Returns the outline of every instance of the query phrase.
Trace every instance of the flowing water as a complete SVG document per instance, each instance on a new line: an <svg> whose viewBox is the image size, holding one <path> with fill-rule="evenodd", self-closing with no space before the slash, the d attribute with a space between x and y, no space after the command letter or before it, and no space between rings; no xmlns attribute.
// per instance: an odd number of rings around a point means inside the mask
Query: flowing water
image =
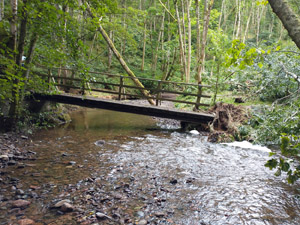
<svg viewBox="0 0 300 225"><path fill-rule="evenodd" d="M119 217L128 216L126 220L111 220L97 223L116 224L120 223L133 224L146 221L150 224L284 224L300 224L300 209L297 197L297 185L292 186L286 183L283 177L275 177L274 172L264 167L264 163L269 159L269 152L262 150L246 149L207 142L205 136L179 132L165 125L157 125L157 121L150 117L92 109L84 109L72 115L73 122L66 126L39 132L34 135L30 150L37 152L37 160L29 163L25 168L12 170L7 168L7 175L20 180L16 187L32 195L32 186L39 187L34 192L39 196L31 199L32 205L15 216L8 207L2 206L0 210L0 224L7 224L12 223L25 216L34 220L40 224L80 224L74 214L68 217L49 208L53 203L63 199L70 199L76 204L80 206L92 217L97 210L103 212L112 217L114 210L118 210ZM102 196L112 196L116 191L122 195L117 202L107 197L110 206ZM0 194L7 193L11 190L2 190Z"/></svg>

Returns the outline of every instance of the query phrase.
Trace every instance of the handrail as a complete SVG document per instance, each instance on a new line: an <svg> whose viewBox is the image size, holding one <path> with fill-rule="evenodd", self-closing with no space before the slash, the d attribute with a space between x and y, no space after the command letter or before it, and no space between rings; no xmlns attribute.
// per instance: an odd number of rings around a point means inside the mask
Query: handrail
<svg viewBox="0 0 300 225"><path fill-rule="evenodd" d="M158 80L150 78L138 77L134 78L129 76L126 76L118 74L112 74L104 72L88 71L87 72L87 73L100 74L106 75L109 76L119 77L123 76L125 78L133 79L146 80L151 81L155 81L157 82ZM181 82L166 81L162 80L160 81L164 83L176 84L180 85L193 86L198 87L200 85L202 87L212 88L208 85L197 84ZM74 71L74 69L64 68L54 67L50 69L64 70L73 71ZM39 68L43 67L41 68L49 69L48 67L41 66L37 67Z"/></svg>
<svg viewBox="0 0 300 225"><path fill-rule="evenodd" d="M58 91L58 87L62 87L70 89L81 89L81 94L85 94L86 90L98 92L108 93L118 95L118 99L121 100L123 96L129 96L141 98L145 96L136 94L129 93L125 93L125 89L143 90L152 91L153 95L148 98L155 100L157 106L162 101L169 101L174 102L194 105L197 109L201 106L210 106L207 104L200 103L201 98L210 98L211 96L202 94L202 89L210 87L211 86L185 83L181 82L174 82L158 80L146 78L132 78L128 76L117 75L113 74L105 73L105 75L110 76L119 77L119 83L106 82L102 81L90 80L86 80L79 78L75 78L76 71L71 69L63 68L51 68L54 69L58 69L72 71L72 77L59 76L53 75L52 70L47 68L47 74L38 71L34 72L38 76L46 78L48 83L49 89L50 91L50 84L51 82ZM157 86L152 88L146 88L129 85L124 83L124 79L136 79L153 81L157 83ZM175 94L187 96L197 97L195 102L173 99L165 98L162 94L164 93ZM181 86L188 86L197 87L197 93L193 93L182 91ZM110 90L105 87L110 86L117 88L119 90ZM92 87L89 85L103 85L104 89L99 88L99 86L95 88L94 86ZM169 90L170 84L176 86L173 86L174 90ZM99 74L104 74L99 72L93 72ZM75 83L80 81L79 85Z"/></svg>

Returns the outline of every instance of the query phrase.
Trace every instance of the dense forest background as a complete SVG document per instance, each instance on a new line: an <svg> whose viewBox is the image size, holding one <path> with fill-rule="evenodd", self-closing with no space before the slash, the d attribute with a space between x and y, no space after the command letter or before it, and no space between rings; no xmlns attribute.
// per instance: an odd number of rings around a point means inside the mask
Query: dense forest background
<svg viewBox="0 0 300 225"><path fill-rule="evenodd" d="M44 89L47 85L33 74L41 67L74 69L77 76L88 81L99 77L87 73L88 71L105 72L116 74L127 74L108 44L108 38L103 38L106 34L134 74L139 77L207 84L213 87L210 93L213 97L210 104L220 101L229 101L225 96L242 95L251 104L260 101L264 105L254 112L250 127L240 127L242 132L247 134L255 127L255 140L265 143L278 143L282 133L298 134L300 129L300 120L298 95L300 81L298 77L300 69L299 65L300 51L291 39L281 21L273 11L268 1L224 0L220 1L162 0L123 0L117 1L53 0L47 1L25 0L0 0L0 49L1 53L0 70L1 76L0 81L1 115L17 121L25 115L22 104L24 97L34 91ZM289 1L271 1L273 2L285 2L295 15L300 15L300 8L297 0ZM68 71L61 69L59 76L67 76ZM142 85L150 87L151 83L146 82Z"/></svg>

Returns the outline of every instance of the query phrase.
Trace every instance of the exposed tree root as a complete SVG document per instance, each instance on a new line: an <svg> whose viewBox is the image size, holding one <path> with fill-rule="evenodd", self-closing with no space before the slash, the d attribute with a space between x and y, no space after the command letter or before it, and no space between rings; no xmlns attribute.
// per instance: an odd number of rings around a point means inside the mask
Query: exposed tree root
<svg viewBox="0 0 300 225"><path fill-rule="evenodd" d="M236 106L231 104L221 103L217 103L214 107L209 110L210 113L214 113L216 115L214 120L209 126L210 130L210 134L209 135L208 140L212 142L222 142L231 141L235 139L235 137L238 137L239 135L238 127L243 123L248 120L249 116L246 108L241 106Z"/></svg>

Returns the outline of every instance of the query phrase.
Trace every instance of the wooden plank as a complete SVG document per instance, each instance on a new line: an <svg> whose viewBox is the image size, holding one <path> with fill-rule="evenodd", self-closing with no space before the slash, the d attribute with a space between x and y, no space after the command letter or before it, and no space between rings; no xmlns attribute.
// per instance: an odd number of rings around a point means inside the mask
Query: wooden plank
<svg viewBox="0 0 300 225"><path fill-rule="evenodd" d="M157 117L173 119L187 122L200 123L206 123L210 122L214 119L213 115L209 114L194 112L183 111L183 110L168 109L160 107L145 105L146 106L139 105L135 105L130 103L96 98L91 97L73 96L65 94L56 95L52 95L34 94L32 98L34 99L41 100L52 101L61 103L77 105L87 107L104 109L123 112L145 115Z"/></svg>

